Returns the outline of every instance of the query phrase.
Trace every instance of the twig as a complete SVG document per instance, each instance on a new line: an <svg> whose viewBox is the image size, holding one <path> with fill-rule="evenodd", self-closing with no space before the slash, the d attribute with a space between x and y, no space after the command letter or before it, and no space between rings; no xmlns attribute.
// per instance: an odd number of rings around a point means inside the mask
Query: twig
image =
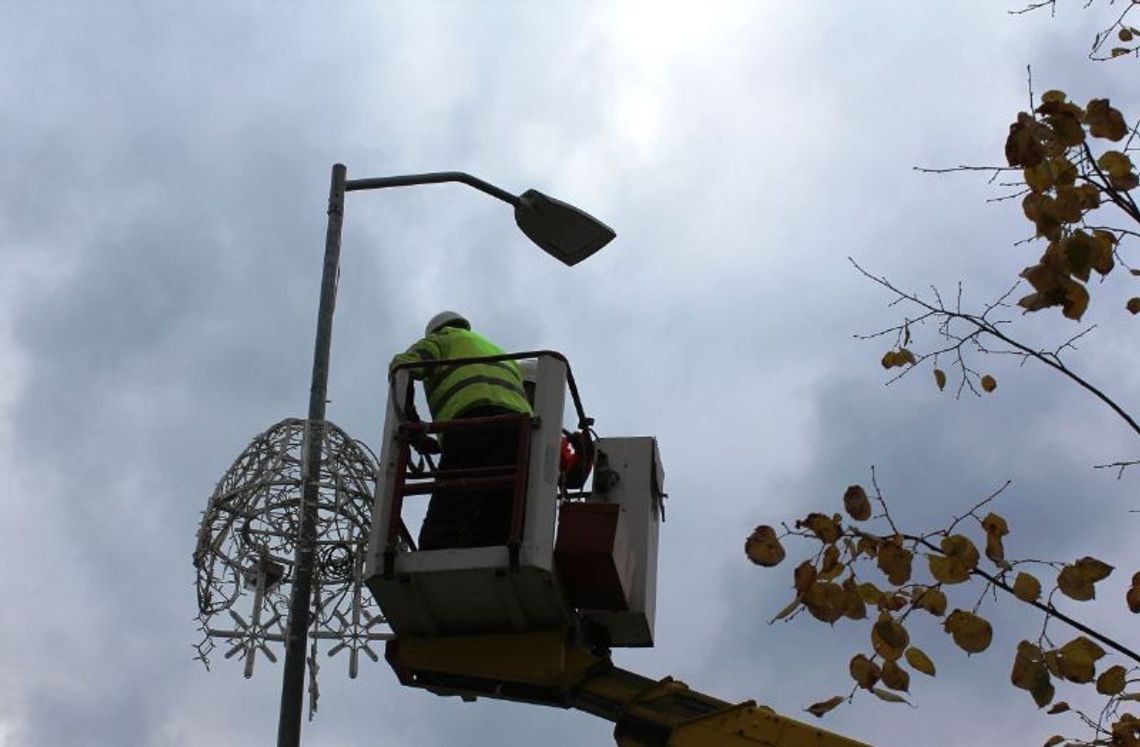
<svg viewBox="0 0 1140 747"><path fill-rule="evenodd" d="M960 352L961 345L981 334L988 334L1025 355L1039 361L1063 375L1087 391L1116 413L1136 434L1140 436L1140 424L1111 398L1098 388L1074 372L1058 359L1033 349L1003 333L995 324L982 316L961 312L961 284L959 284L957 310L950 310L940 303L936 306L911 293L904 292L892 284L884 277L875 276L863 268L852 258L848 257L853 266L864 276L889 290L897 296L897 300L905 300L916 305L937 316L943 316L947 325L952 320L960 320L974 327L976 331L965 338L953 338L959 340L959 345L955 346Z"/></svg>
<svg viewBox="0 0 1140 747"><path fill-rule="evenodd" d="M875 468L872 464L871 471L871 479L876 499L883 508L883 514L893 532L897 535L899 534L898 530L891 516L888 508L877 482Z"/></svg>
<svg viewBox="0 0 1140 747"><path fill-rule="evenodd" d="M1130 460L1128 461L1119 461L1111 463L1096 465L1094 465L1094 469L1118 469L1117 478L1119 481L1127 468L1135 465L1140 464L1140 460Z"/></svg>
<svg viewBox="0 0 1140 747"><path fill-rule="evenodd" d="M1051 11L1051 15L1055 15L1056 6L1055 5L1056 0L1041 0L1038 2L1031 2L1025 7L1019 10L1014 10L1006 11L1011 15L1022 15L1039 9L1043 7L1050 7Z"/></svg>
<svg viewBox="0 0 1140 747"><path fill-rule="evenodd" d="M964 514L959 517L955 517L954 520L945 531L945 535L949 536L958 523L971 515L980 522L982 520L974 513L982 507L996 499L999 496L1012 484L1012 480L1007 479L1004 484L988 496L977 503Z"/></svg>
<svg viewBox="0 0 1140 747"><path fill-rule="evenodd" d="M959 165L954 167L935 168L931 167L922 167L914 166L912 169L921 173L938 174L944 174L965 171L971 171L994 172L999 173L1005 171L1022 171L1021 167L986 166Z"/></svg>

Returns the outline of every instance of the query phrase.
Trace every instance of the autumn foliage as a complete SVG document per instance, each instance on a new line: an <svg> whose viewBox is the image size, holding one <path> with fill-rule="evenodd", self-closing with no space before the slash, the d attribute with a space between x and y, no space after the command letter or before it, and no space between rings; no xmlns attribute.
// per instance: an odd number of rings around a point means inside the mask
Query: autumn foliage
<svg viewBox="0 0 1140 747"><path fill-rule="evenodd" d="M1004 151L1009 166L1021 168L1025 189L1022 206L1025 217L1034 224L1036 235L1049 243L1038 261L1020 273L1034 291L1017 301L1027 312L1060 306L1065 317L1079 321L1088 308L1090 297L1087 285L1093 272L1104 278L1115 269L1114 253L1121 236L1118 230L1085 227L1090 214L1108 201L1135 219L1140 217L1130 192L1140 184L1135 168L1128 154L1112 147L1097 153L1092 144L1097 139L1118 143L1131 133L1122 113L1113 107L1108 99L1093 99L1083 108L1067 100L1064 91L1046 91L1034 113L1021 112L1010 128Z"/></svg>
<svg viewBox="0 0 1140 747"><path fill-rule="evenodd" d="M1055 700L1056 683L1090 684L1110 701L1109 708L1140 698L1140 690L1129 690L1128 667L1119 663L1100 666L1108 647L1139 664L1131 652L1062 613L1052 602L1056 594L1078 603L1096 598L1096 584L1110 576L1114 567L1089 555L1068 561L1007 558L1005 543L1012 530L1005 518L991 511L981 512L1004 491L1007 484L943 528L925 533L906 532L896 525L876 485L872 498L861 485L848 486L841 498L844 514L813 512L780 531L766 524L756 528L746 542L746 554L757 564L773 568L787 557L782 543L790 537L805 540L816 549L792 570L793 598L771 621L791 619L803 613L831 626L844 619L865 625L864 649L853 654L848 665L853 690L810 705L806 710L820 717L863 690L887 702L904 703L911 686L911 673L934 677L937 665L912 636L910 623L914 614L937 617L945 634L967 655L985 652L993 641L993 628L980 609L992 588L1040 610L1046 617L1077 626L1078 635L1056 643L1045 626L1035 641L1021 640L1012 656L1010 682L1051 713L1069 711L1069 704ZM1140 594L1140 572L1129 594L1130 607ZM981 595L971 585L972 580L984 584Z"/></svg>
<svg viewBox="0 0 1140 747"><path fill-rule="evenodd" d="M1009 682L1047 715L1074 713L1093 734L1089 739L1053 736L1044 745L1140 747L1140 719L1127 709L1140 700L1140 656L1108 634L1083 623L1071 614L1073 605L1097 599L1098 584L1115 572L1113 566L1093 556L1050 560L1019 558L1009 551L1017 528L989 508L1009 483L935 530L914 530L897 525L871 471L871 493L858 484L847 487L835 505L778 526L759 525L745 543L747 557L762 567L780 566L788 555L783 544L793 540L810 548L791 569L791 598L771 622L813 618L838 630L856 625L862 632L848 662L849 690L809 705L805 710L820 717L863 692L891 703L907 703L914 676L935 677L936 664L923 648L932 626L913 624L926 615L939 620L941 631L967 656L989 650L995 636L986 608L1003 600L1032 607L1042 614L1043 625L1009 651ZM1052 351L1018 341L1002 314L1058 310L1063 320L1081 321L1100 286L1097 281L1117 272L1140 276L1128 263L1122 247L1140 236L1140 213L1133 196L1140 183L1134 159L1138 130L1108 97L1094 98L1081 105L1059 90L1048 90L1010 123L1004 146L1005 165L919 170L928 172L989 171L1002 187L1015 190L997 201L1016 199L1032 228L1031 240L1045 246L1038 260L1020 272L1024 296L1012 290L978 312L962 308L960 286L956 302L945 300L935 287L928 295L909 292L851 262L864 277L891 292L895 304L910 311L898 324L859 339L895 338L879 361L894 382L928 364L939 391L948 385L947 367L958 372L957 393L995 394L999 381L971 361L1001 353L1046 366L1106 406L1140 437L1140 423L1117 401L1069 367L1063 357L1091 328L1078 331ZM1140 56L1140 31L1126 22L1140 0L1119 4L1112 23L1097 35L1089 57L1095 61ZM1100 699L1100 713L1086 714L1058 697L1060 688L1086 687ZM1136 572L1124 599L1108 599L1118 610L1140 615L1140 572ZM938 342L929 347L912 339L912 330L934 326ZM1140 314L1140 295L1118 302L1120 313ZM1095 466L1114 468L1121 479L1140 459ZM1041 0L1018 12L1054 8L1056 0Z"/></svg>

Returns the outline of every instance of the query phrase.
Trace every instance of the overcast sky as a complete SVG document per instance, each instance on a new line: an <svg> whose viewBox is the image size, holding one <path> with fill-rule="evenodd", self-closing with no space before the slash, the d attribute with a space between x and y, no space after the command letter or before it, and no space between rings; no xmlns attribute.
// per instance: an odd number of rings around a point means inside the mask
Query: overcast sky
<svg viewBox="0 0 1140 747"><path fill-rule="evenodd" d="M211 673L192 660L196 607L190 558L199 516L215 483L252 437L283 417L305 414L331 164L345 162L350 177L463 169L518 193L532 186L581 206L616 228L616 242L571 271L529 246L500 204L457 185L348 196L328 417L356 437L377 445L387 359L416 339L430 314L453 307L506 349L555 348L567 354L601 434L658 436L671 500L661 540L656 649L616 655L617 663L656 678L671 674L730 702L751 698L804 720L803 706L848 691L847 659L866 647L861 626L766 625L790 597L790 567L764 572L745 561L741 543L753 526L837 508L843 489L876 468L897 518L915 528L932 528L1012 478L1000 510L1010 520L1009 554L1067 559L1093 552L1123 567L1105 589L1116 598L1135 565L1131 485L1090 465L1133 455L1131 436L1097 404L1044 373L1003 360L986 362L1000 389L982 401L937 393L928 371L884 389L880 345L851 338L894 322L888 297L856 274L846 256L911 288L966 282L966 299L980 304L1002 291L1041 248L1011 245L1028 233L1016 204L984 204L995 192L981 178L920 176L911 166L998 162L1008 123L1027 105L1027 63L1037 92L1062 87L1080 102L1101 94L1136 116L1135 67L1094 65L1083 58L1100 16L1063 0L1056 15L1009 16L999 0L940 2L543 3L538 2L264 3L0 2L0 247L0 600L0 746L268 744L276 733L280 664L244 681L239 662L219 660ZM1035 635L1039 621L1002 604L993 648L969 660L932 624L920 640L940 668L936 680L912 679L913 709L862 697L823 720L824 727L882 745L1037 743L1076 724L1048 720L1006 682L1016 640ZM399 687L387 666L368 664L354 683L334 659L323 668L320 716L305 728L305 745L607 744L612 726L581 714L514 704L465 703ZM1126 404L1140 397L1136 351L1110 282L1085 319L1098 325L1078 363ZM1033 343L1055 344L1076 328L1046 314L1018 325ZM1120 603L1089 619L1120 620Z"/></svg>

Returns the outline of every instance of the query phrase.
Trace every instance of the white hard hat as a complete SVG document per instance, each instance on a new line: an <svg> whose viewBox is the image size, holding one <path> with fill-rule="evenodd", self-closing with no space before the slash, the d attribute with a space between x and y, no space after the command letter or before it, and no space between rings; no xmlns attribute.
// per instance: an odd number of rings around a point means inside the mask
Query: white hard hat
<svg viewBox="0 0 1140 747"><path fill-rule="evenodd" d="M470 323L465 317L458 313L451 311L442 311L431 318L427 324L425 331L425 336L428 336L442 327L447 325L456 326L460 326L466 329L470 330Z"/></svg>

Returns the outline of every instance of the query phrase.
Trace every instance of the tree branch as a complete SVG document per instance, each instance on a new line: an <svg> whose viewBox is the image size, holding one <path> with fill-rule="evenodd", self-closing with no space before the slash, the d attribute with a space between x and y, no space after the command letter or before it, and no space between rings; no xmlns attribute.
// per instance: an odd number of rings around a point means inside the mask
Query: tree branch
<svg viewBox="0 0 1140 747"><path fill-rule="evenodd" d="M964 344L982 334L988 335L997 339L1028 358L1033 358L1061 374L1091 394L1118 415L1139 436L1140 426L1133 417L1104 392L1070 369L1055 354L1051 355L1031 348L1007 335L985 316L999 304L988 306L985 314L977 315L961 311L961 290L959 289L958 310L947 309L939 300L936 306L916 295L899 289L884 277L873 275L862 267L852 258L848 257L853 266L865 277L894 293L898 300L905 300L927 311L926 318L941 316L944 320L943 329L951 320L959 320L973 327L975 331L963 338L946 335L959 342L952 349L959 349Z"/></svg>

